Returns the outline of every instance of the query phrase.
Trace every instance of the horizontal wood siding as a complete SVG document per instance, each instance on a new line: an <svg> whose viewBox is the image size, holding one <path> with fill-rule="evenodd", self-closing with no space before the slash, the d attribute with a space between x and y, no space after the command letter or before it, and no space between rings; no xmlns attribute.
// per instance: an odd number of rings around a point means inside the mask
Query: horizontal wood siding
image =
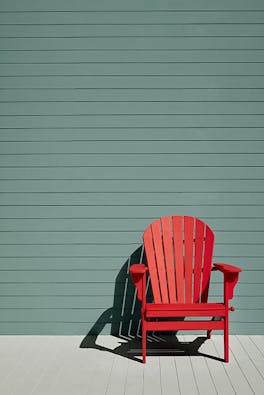
<svg viewBox="0 0 264 395"><path fill-rule="evenodd" d="M264 2L260 0L188 0L183 2L155 1L104 1L66 0L38 2L31 0L2 0L0 6L0 334L86 334L90 330L99 331L95 324L100 316L102 333L113 333L126 311L133 317L135 307L133 288L128 283L127 267L132 261L131 255L140 246L142 232L154 218L166 215L190 215L199 217L210 225L216 233L215 260L241 266L243 270L233 303L237 310L231 314L231 332L241 334L263 334L264 325L264 104ZM209 300L221 301L223 291L221 274L213 273ZM108 310L127 293L131 301L122 302L119 315Z"/></svg>

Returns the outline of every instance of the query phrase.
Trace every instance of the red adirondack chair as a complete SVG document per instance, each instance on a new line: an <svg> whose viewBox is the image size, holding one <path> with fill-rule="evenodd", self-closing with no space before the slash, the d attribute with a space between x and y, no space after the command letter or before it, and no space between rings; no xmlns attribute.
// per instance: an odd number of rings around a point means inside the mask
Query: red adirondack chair
<svg viewBox="0 0 264 395"><path fill-rule="evenodd" d="M215 263L212 268L212 262L214 242L214 234L208 225L199 219L189 216L167 216L153 222L145 231L143 237L144 245L147 261L147 266L140 264L135 264L130 267L130 273L138 292L137 296L142 302L142 351L143 363L146 363L146 331L207 330L207 337L210 338L212 330L224 330L224 360L228 363L229 353L228 330L229 310L234 311L233 306L229 307L229 301L233 296L233 291L239 276L240 268L222 263ZM224 276L224 303L214 303L208 302L208 294L211 270L220 270ZM149 271L153 297L153 303L146 303L146 275ZM213 317L209 320L205 319L180 321L163 320L170 317ZM158 318L164 318L160 321L154 320ZM215 320L216 316L221 319Z"/></svg>

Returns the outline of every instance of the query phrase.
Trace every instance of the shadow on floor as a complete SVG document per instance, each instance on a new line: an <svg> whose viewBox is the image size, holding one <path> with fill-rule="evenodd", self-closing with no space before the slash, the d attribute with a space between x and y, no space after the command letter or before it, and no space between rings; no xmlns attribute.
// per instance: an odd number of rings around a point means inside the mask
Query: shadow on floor
<svg viewBox="0 0 264 395"><path fill-rule="evenodd" d="M181 342L174 336L154 335L147 337L147 356L201 356L220 361L224 360L215 356L199 352L199 349L203 343L207 340L207 337L198 336L196 339L191 342ZM79 348L92 348L101 351L106 351L135 361L142 362L141 355L142 355L141 346L141 337L131 338L118 337L118 342L120 345L114 348L108 347L97 343L97 335L87 335L83 340Z"/></svg>
<svg viewBox="0 0 264 395"><path fill-rule="evenodd" d="M104 311L87 334L80 344L80 348L91 348L103 351L107 351L141 362L141 302L138 301L134 285L129 274L129 270L130 266L136 263L146 264L146 260L143 247L142 245L135 250L121 268L116 278L115 283L113 306ZM205 337L198 337L192 342L179 342L176 336L176 332L166 332L166 336L160 332L148 332L147 345L147 355L201 355L222 361L222 359L201 353L198 350L207 338ZM98 335L102 334L106 325L110 325L110 334L115 337L119 346L112 348L100 344ZM147 282L147 302L152 302L153 299L148 277ZM178 318L180 321L184 318Z"/></svg>

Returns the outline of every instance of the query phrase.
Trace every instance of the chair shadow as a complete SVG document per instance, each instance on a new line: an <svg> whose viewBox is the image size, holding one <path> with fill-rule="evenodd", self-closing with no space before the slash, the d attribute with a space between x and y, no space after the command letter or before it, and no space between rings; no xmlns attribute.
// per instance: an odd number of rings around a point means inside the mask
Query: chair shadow
<svg viewBox="0 0 264 395"><path fill-rule="evenodd" d="M80 348L90 348L102 351L107 351L136 361L141 362L141 302L137 299L136 290L130 276L129 271L130 266L136 263L146 264L146 260L143 245L141 245L134 251L121 268L116 278L115 283L113 306L104 311L89 331L80 344ZM193 342L181 342L176 338L177 331L172 332L166 332L166 336L161 332L148 332L147 341L147 355L164 355L183 356L190 355L203 356L220 361L224 359L199 352L199 349L208 337L198 336ZM110 324L110 333L119 345L114 348L100 344L100 340L98 337L104 330L105 326ZM151 302L153 299L148 277L147 282L147 302ZM178 318L179 321L185 318Z"/></svg>

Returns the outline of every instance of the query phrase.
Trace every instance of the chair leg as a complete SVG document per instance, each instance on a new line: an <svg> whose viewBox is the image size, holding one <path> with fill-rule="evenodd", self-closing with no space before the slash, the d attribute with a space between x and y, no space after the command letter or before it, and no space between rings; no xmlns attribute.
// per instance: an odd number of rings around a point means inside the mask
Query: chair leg
<svg viewBox="0 0 264 395"><path fill-rule="evenodd" d="M229 362L229 331L228 318L228 314L225 318L224 338L224 360L226 363Z"/></svg>
<svg viewBox="0 0 264 395"><path fill-rule="evenodd" d="M146 362L146 326L144 318L142 320L142 361L144 365Z"/></svg>
<svg viewBox="0 0 264 395"><path fill-rule="evenodd" d="M207 338L210 339L211 338L212 330L208 330L207 333ZM215 321L215 317L212 317L211 321Z"/></svg>

